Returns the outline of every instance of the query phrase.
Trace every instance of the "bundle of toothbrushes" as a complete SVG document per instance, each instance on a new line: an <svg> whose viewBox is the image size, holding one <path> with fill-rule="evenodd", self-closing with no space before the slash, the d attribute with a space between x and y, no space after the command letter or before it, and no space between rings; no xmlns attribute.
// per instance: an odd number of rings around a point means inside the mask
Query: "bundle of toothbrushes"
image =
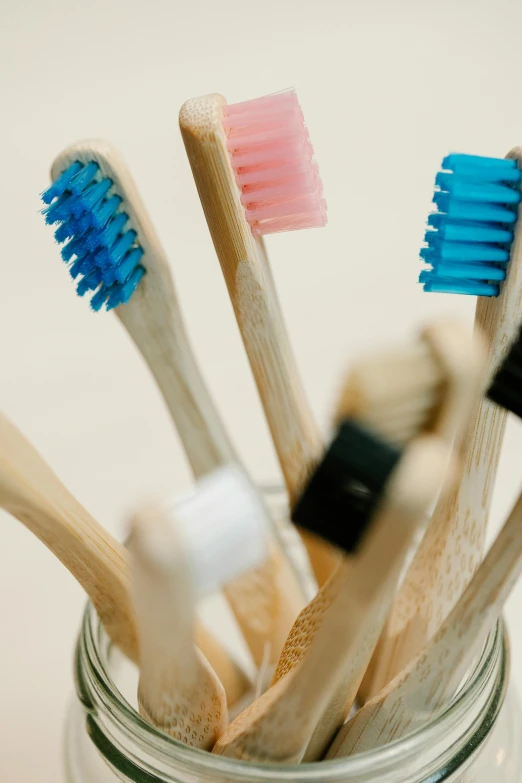
<svg viewBox="0 0 522 783"><path fill-rule="evenodd" d="M518 501L485 557L484 540L507 413L522 416L522 336L522 255L516 227L521 197L522 149L499 159L460 154L447 155L436 178L434 201L421 254L425 267L419 278L427 292L477 296L475 328L444 318L422 325L403 345L387 346L361 357L343 376L332 416L334 439L325 444L303 388L285 327L263 238L265 234L326 226L327 212L318 168L297 94L287 91L233 105L216 93L187 101L180 110L180 128L192 172L286 484L289 518L276 519L238 456L195 359L181 315L170 264L131 175L116 149L101 140L71 144L52 163L51 184L42 194L44 220L53 228L66 271L99 319L113 309L147 363L164 398L194 474L194 484L183 496L157 499L134 510L126 547L113 539L71 495L31 445L6 418L1 418L0 504L30 528L55 553L85 588L110 639L139 669L137 704L142 717L173 741L236 759L284 764L323 761L366 751L406 736L441 715L460 688L481 642L492 628L522 568L522 500ZM225 644L198 620L199 600L219 593L226 600L249 653L255 677L245 671ZM315 581L312 598L295 561L294 548L308 563ZM300 543L290 547L285 532L291 525Z"/></svg>

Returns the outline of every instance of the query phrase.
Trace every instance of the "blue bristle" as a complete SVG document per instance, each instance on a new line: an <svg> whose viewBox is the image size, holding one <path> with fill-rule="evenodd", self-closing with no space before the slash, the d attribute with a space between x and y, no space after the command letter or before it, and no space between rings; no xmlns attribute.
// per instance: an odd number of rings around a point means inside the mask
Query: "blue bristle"
<svg viewBox="0 0 522 783"><path fill-rule="evenodd" d="M111 219L106 228L100 232L101 244L105 247L111 247L116 241L128 220L128 217L126 213L118 213L115 217Z"/></svg>
<svg viewBox="0 0 522 783"><path fill-rule="evenodd" d="M506 270L499 267L494 269L490 264L450 263L439 262L433 264L433 272L438 277L463 279L481 281L502 282L506 276Z"/></svg>
<svg viewBox="0 0 522 783"><path fill-rule="evenodd" d="M84 275L88 272L86 259L82 257L75 260L69 268L69 272L72 278L75 279L81 274Z"/></svg>
<svg viewBox="0 0 522 783"><path fill-rule="evenodd" d="M108 298L110 289L106 285L102 285L98 291L94 295L91 299L90 304L93 311L98 312L103 306Z"/></svg>
<svg viewBox="0 0 522 783"><path fill-rule="evenodd" d="M93 216L91 212L84 212L76 221L79 233L86 234L93 226Z"/></svg>
<svg viewBox="0 0 522 783"><path fill-rule="evenodd" d="M443 159L441 171L437 174L433 201L437 211L429 216L424 246L419 255L431 269L424 269L419 278L425 291L483 296L499 296L501 282L505 279L521 198L521 174L516 161L509 159L482 158L478 156L452 154Z"/></svg>
<svg viewBox="0 0 522 783"><path fill-rule="evenodd" d="M479 156L465 153L451 153L442 160L441 168L453 170L460 164L469 165L475 165L481 167L497 167L505 170L518 168L517 163L514 159L483 156Z"/></svg>
<svg viewBox="0 0 522 783"><path fill-rule="evenodd" d="M103 270L109 270L112 266L112 258L109 250L102 248L98 248L96 252L93 255L93 260L96 266Z"/></svg>
<svg viewBox="0 0 522 783"><path fill-rule="evenodd" d="M423 248L420 252L420 257L428 263L432 263L432 259L438 259L446 261L463 262L475 262L473 261L496 263L507 263L509 259L509 251L499 246L482 244L472 245L468 245L464 243L454 243L442 240L438 241L434 237L427 248Z"/></svg>
<svg viewBox="0 0 522 783"><path fill-rule="evenodd" d="M126 304L129 301L145 273L144 266L138 265L123 285L119 284L115 284L111 286L102 285L91 300L91 308L95 311L99 311L106 303L106 310L108 311L122 304Z"/></svg>
<svg viewBox="0 0 522 783"><path fill-rule="evenodd" d="M456 242L481 243L512 243L514 232L499 226L489 225L484 225L477 223L469 223L447 220L441 223L437 231L427 231L425 235L425 241L429 243L432 238L432 234L436 235L441 239Z"/></svg>
<svg viewBox="0 0 522 783"><path fill-rule="evenodd" d="M107 305L107 311L120 304L126 304L130 299L139 284L145 273L144 266L138 265L131 275L123 285L117 287L110 296ZM118 298L116 300L116 293Z"/></svg>
<svg viewBox="0 0 522 783"><path fill-rule="evenodd" d="M104 277L105 282L110 285L117 283L123 284L127 280L138 264L144 252L140 246L131 250L124 258L120 264L109 269L105 270Z"/></svg>
<svg viewBox="0 0 522 783"><path fill-rule="evenodd" d="M69 240L69 242L62 247L61 254L62 258L65 262L69 262L74 256L81 257L82 253L82 241L80 237Z"/></svg>
<svg viewBox="0 0 522 783"><path fill-rule="evenodd" d="M85 276L90 274L93 271L98 268L95 262L95 257L91 254L87 253L80 258L82 259L78 259L81 263L80 269L80 273ZM75 261L73 267L77 262ZM71 266L70 271L73 270Z"/></svg>
<svg viewBox="0 0 522 783"><path fill-rule="evenodd" d="M102 247L102 239L99 232L95 229L91 228L82 235L82 240L84 244L85 248L85 252L95 253L99 249Z"/></svg>
<svg viewBox="0 0 522 783"><path fill-rule="evenodd" d="M444 157L441 168L471 179L477 179L483 182L496 182L500 181L504 182L519 183L521 180L521 173L515 160L509 159L501 159L459 154L452 154Z"/></svg>
<svg viewBox="0 0 522 783"><path fill-rule="evenodd" d="M71 218L64 223L63 223L56 229L55 234L55 238L57 242L62 243L68 239L73 237L77 232L78 228L77 221L73 218Z"/></svg>
<svg viewBox="0 0 522 783"><path fill-rule="evenodd" d="M73 211L76 210L75 214L80 214L84 212L92 212L103 200L112 183L109 179L104 179L89 186L83 193L79 195L74 206Z"/></svg>
<svg viewBox="0 0 522 783"><path fill-rule="evenodd" d="M82 168L72 179L68 187L68 189L75 195L80 195L94 179L99 169L98 165L94 162L90 162L82 167Z"/></svg>
<svg viewBox="0 0 522 783"><path fill-rule="evenodd" d="M77 289L77 293L82 296L89 291L95 291L100 285L103 282L101 273L98 269L94 269L88 274L84 276L82 280L78 284Z"/></svg>
<svg viewBox="0 0 522 783"><path fill-rule="evenodd" d="M119 266L115 268L116 281L122 284L127 280L138 264L143 254L143 250L140 246L132 250L127 255Z"/></svg>
<svg viewBox="0 0 522 783"><path fill-rule="evenodd" d="M70 203L70 212L73 217L77 219L81 217L87 210L82 201L80 197L75 197Z"/></svg>
<svg viewBox="0 0 522 783"><path fill-rule="evenodd" d="M439 277L431 272L424 270L419 277L419 282L422 283L426 292L479 296L495 297L499 295L500 286L496 285L468 280L460 280L456 279Z"/></svg>
<svg viewBox="0 0 522 783"><path fill-rule="evenodd" d="M475 181L459 175L447 172L438 172L436 179L436 184L441 190L449 193L452 197L459 201L506 204L519 204L521 196L519 191L510 187L488 182L484 183L479 180Z"/></svg>
<svg viewBox="0 0 522 783"><path fill-rule="evenodd" d="M438 191L434 195L434 204L438 207L439 213L443 213L449 218L457 220L507 224L512 224L516 222L517 218L517 211L513 206L507 207L501 205L474 203L453 200L449 193Z"/></svg>
<svg viewBox="0 0 522 783"><path fill-rule="evenodd" d="M126 253L132 246L135 241L137 235L135 231L131 230L124 233L113 246L111 249L111 258L114 265L120 264Z"/></svg>
<svg viewBox="0 0 522 783"><path fill-rule="evenodd" d="M105 200L94 209L93 210L91 216L91 224L99 230L103 229L109 220L117 210L121 202L121 197L114 195L109 198L110 199Z"/></svg>
<svg viewBox="0 0 522 783"><path fill-rule="evenodd" d="M139 263L144 252L138 241L137 233L131 225L125 227L130 222L127 214L120 210L122 199L120 195L110 193L113 183L108 178L98 179L99 167L96 162L84 164L74 162L42 196L45 206L42 211L48 224L59 224L55 231L56 240L61 243L66 242L61 249L62 258L69 264L69 272L72 278L82 277L77 285L77 291L80 296L92 291L91 305L93 310L100 310L105 305L108 310L128 302L145 273L145 268Z"/></svg>
<svg viewBox="0 0 522 783"><path fill-rule="evenodd" d="M75 162L68 167L52 184L52 185L41 194L42 201L46 204L51 204L52 201L63 194L74 176L81 170L82 166L81 162Z"/></svg>
<svg viewBox="0 0 522 783"><path fill-rule="evenodd" d="M67 220L70 216L70 211L69 206L74 198L70 193L64 193L49 206L43 209L41 213L45 216L45 220L48 225Z"/></svg>

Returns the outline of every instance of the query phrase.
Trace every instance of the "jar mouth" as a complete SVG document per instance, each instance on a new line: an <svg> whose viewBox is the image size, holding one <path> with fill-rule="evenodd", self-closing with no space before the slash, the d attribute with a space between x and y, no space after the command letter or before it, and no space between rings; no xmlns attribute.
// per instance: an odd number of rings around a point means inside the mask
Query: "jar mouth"
<svg viewBox="0 0 522 783"><path fill-rule="evenodd" d="M75 670L77 694L88 713L89 734L103 755L126 754L126 741L133 743L169 767L184 768L193 772L196 767L203 774L222 775L224 779L242 781L266 780L267 776L276 772L278 781L324 783L326 773L330 781L341 780L348 771L350 775L377 773L406 758L416 758L429 743L439 741L451 733L489 686L490 690L492 677L497 674L499 682L487 704L463 738L463 745L476 748L492 728L504 700L507 683L506 670L509 650L505 646L507 642L503 620L499 620L489 634L478 659L456 696L440 715L406 737L364 753L338 759L294 765L268 763L260 765L216 755L187 746L167 736L145 721L120 692L110 673L110 655L114 651L92 605L88 603L84 616L76 654ZM98 724L97 719L101 712L109 716L111 727L107 733ZM136 768L143 776L143 765Z"/></svg>

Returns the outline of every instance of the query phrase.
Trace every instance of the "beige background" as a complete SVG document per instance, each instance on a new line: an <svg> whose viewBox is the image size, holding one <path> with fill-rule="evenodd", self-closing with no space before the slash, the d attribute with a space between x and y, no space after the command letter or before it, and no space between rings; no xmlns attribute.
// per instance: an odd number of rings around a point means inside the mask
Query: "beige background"
<svg viewBox="0 0 522 783"><path fill-rule="evenodd" d="M518 0L439 0L433 3L411 0L265 0L261 3L240 1L120 0L1 0L0 41L2 186L0 190L2 281L0 288L0 374L2 408L30 437L77 496L109 528L116 532L128 508L145 493L180 490L190 481L183 454L159 396L139 356L113 315L95 315L77 298L51 237L37 211L52 157L66 144L86 136L103 136L120 146L139 184L169 255L198 357L239 450L258 479L278 477L276 462L178 133L176 112L187 97L218 90L234 102L292 86L298 89L323 176L331 223L326 229L269 238L269 249L291 336L313 408L326 432L329 411L341 373L351 358L369 345L402 337L433 314L453 313L472 323L473 300L423 294L415 282L419 271L418 252L436 170L442 155L451 150L501 156L522 140L521 45L522 6ZM82 592L55 559L14 520L2 514L0 529L0 780L12 783L60 783L61 720L71 685L71 651L83 603ZM522 482L521 426L515 421L509 426L493 510L494 524L504 515ZM515 641L515 677L522 683L522 634L516 627L522 600L521 588L507 608Z"/></svg>

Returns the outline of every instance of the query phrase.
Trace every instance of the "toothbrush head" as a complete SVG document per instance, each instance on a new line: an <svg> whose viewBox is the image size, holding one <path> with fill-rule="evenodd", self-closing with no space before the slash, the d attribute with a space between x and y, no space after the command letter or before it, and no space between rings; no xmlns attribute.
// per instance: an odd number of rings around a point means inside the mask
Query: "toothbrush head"
<svg viewBox="0 0 522 783"><path fill-rule="evenodd" d="M162 532L161 526L157 526L155 535L148 535L146 549L149 558L157 568L172 569L178 551L187 567L196 596L205 596L216 592L246 572L264 564L269 556L269 533L272 521L256 488L242 469L234 463L228 463L207 474L197 481L192 489L161 504L161 514L175 534ZM175 551L165 544L165 540L175 540ZM132 533L128 543L132 546Z"/></svg>
<svg viewBox="0 0 522 783"><path fill-rule="evenodd" d="M433 432L450 444L460 436L465 413L482 392L487 354L482 335L477 328L472 336L465 326L450 320L441 320L433 323L424 328L418 338L397 349L363 357L353 366L343 385L337 406L336 419L354 418L392 444L401 447L422 433Z"/></svg>
<svg viewBox="0 0 522 783"><path fill-rule="evenodd" d="M101 142L85 142L71 147L58 157L52 167L53 184L42 193L43 213L47 224L55 226L55 239L62 245L61 256L68 265L71 277L77 281L77 292L80 296L91 295L91 308L97 312L105 305L107 311L129 301L145 274L143 262L144 245L126 193L112 163L117 157L116 152Z"/></svg>
<svg viewBox="0 0 522 783"><path fill-rule="evenodd" d="M422 271L418 279L426 292L463 294L491 297L498 297L502 282L505 278L515 231L521 194L520 189L521 173L515 160L490 158L452 153L443 159L441 171L437 174L433 202L436 209L429 217L424 246L419 254L429 268Z"/></svg>
<svg viewBox="0 0 522 783"><path fill-rule="evenodd" d="M521 393L522 385L522 329L511 345L507 354L495 374L488 390L487 395L490 400L511 412L522 419L522 397Z"/></svg>
<svg viewBox="0 0 522 783"><path fill-rule="evenodd" d="M255 236L290 230L323 226L327 223L326 203L322 196L322 183L301 108L295 92L289 89L283 92L236 104L223 106L223 125L226 135L226 144L247 220Z"/></svg>
<svg viewBox="0 0 522 783"><path fill-rule="evenodd" d="M318 466L310 478L292 512L292 520L299 526L350 553L357 550L363 539L389 479L401 456L401 451L383 440L354 420L341 422L337 433Z"/></svg>

